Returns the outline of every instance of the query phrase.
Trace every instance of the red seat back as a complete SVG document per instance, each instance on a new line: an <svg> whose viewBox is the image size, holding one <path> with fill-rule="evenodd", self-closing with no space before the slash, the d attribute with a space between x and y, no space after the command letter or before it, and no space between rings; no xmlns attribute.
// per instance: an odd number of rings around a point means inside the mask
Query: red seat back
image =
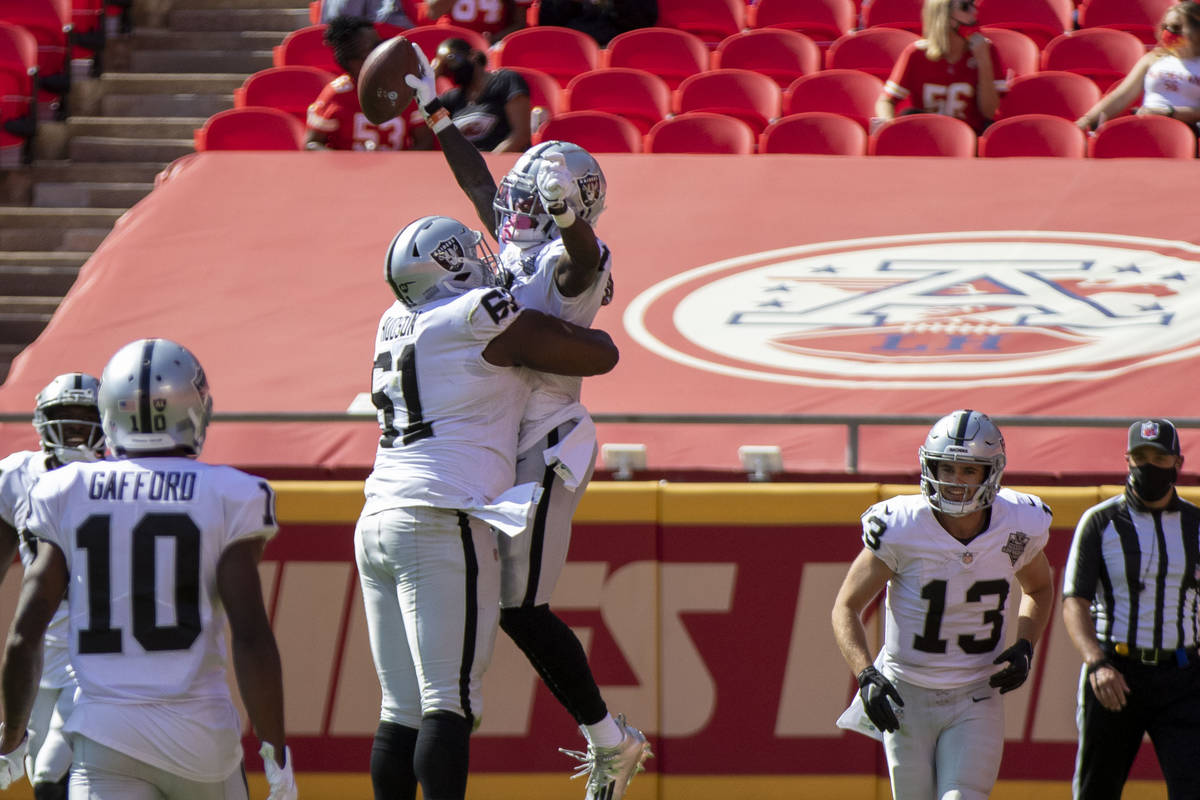
<svg viewBox="0 0 1200 800"><path fill-rule="evenodd" d="M1100 92L1095 83L1085 76L1063 71L1044 71L1016 78L1009 84L1008 91L1001 97L996 116L997 120L1024 114L1048 114L1062 117L1074 121L1088 111L1100 98Z"/></svg>
<svg viewBox="0 0 1200 800"><path fill-rule="evenodd" d="M979 0L978 13L978 25L1014 29L1026 34L1040 47L1054 37L1073 27L1072 16L1074 8L1071 0Z"/></svg>
<svg viewBox="0 0 1200 800"><path fill-rule="evenodd" d="M24 28L32 34L37 43L39 74L43 80L50 76L69 72L68 47L68 35L72 29L70 0L0 0L0 19Z"/></svg>
<svg viewBox="0 0 1200 800"><path fill-rule="evenodd" d="M1077 30L1053 38L1042 51L1041 66L1043 70L1061 70L1085 75L1097 83L1098 88L1103 92L1125 77L1145 52L1144 45L1135 35L1126 31L1100 27Z"/></svg>
<svg viewBox="0 0 1200 800"><path fill-rule="evenodd" d="M852 118L866 130L875 112L875 105L883 90L883 81L872 75L854 70L842 69L831 69L797 79L784 93L782 112L787 115L808 111L827 111Z"/></svg>
<svg viewBox="0 0 1200 800"><path fill-rule="evenodd" d="M749 10L748 23L750 28L779 27L798 31L809 36L820 46L825 47L854 27L857 11L853 0L760 0Z"/></svg>
<svg viewBox="0 0 1200 800"><path fill-rule="evenodd" d="M559 113L565 109L562 97L562 89L554 78L539 70L523 67L506 67L524 78L530 89L530 102L531 108L543 107L552 116Z"/></svg>
<svg viewBox="0 0 1200 800"><path fill-rule="evenodd" d="M742 0L658 0L658 25L689 32L715 48L717 43L741 30L745 25L746 3Z"/></svg>
<svg viewBox="0 0 1200 800"><path fill-rule="evenodd" d="M867 135L862 126L852 119L837 114L819 112L804 112L784 117L771 124L759 137L758 153L782 153L860 156L866 153Z"/></svg>
<svg viewBox="0 0 1200 800"><path fill-rule="evenodd" d="M671 89L675 89L685 78L709 69L710 52L703 40L691 33L682 30L659 27L632 30L618 35L610 41L604 52L604 62L606 66L643 69L661 77Z"/></svg>
<svg viewBox="0 0 1200 800"><path fill-rule="evenodd" d="M717 69L687 78L676 91L675 109L678 113L705 111L737 117L751 126L757 135L767 124L781 115L781 93L777 84L765 75L740 69Z"/></svg>
<svg viewBox="0 0 1200 800"><path fill-rule="evenodd" d="M961 157L974 157L976 150L976 135L968 124L956 118L938 114L924 113L898 117L882 125L869 138L868 151L870 155Z"/></svg>
<svg viewBox="0 0 1200 800"><path fill-rule="evenodd" d="M1001 28L982 28L980 32L990 41L998 63L994 65L998 79L1011 80L1017 76L1029 74L1039 71L1041 54L1037 44L1029 37L1017 30Z"/></svg>
<svg viewBox="0 0 1200 800"><path fill-rule="evenodd" d="M888 78L901 52L911 43L919 38L917 34L906 30L888 27L878 27L849 32L835 40L825 54L825 65L827 69L851 69L866 72L882 80Z"/></svg>
<svg viewBox="0 0 1200 800"><path fill-rule="evenodd" d="M1082 158L1086 155L1087 138L1083 131L1072 122L1063 118L1044 114L1029 114L1010 117L994 123L979 137L978 152L979 157L1042 157Z"/></svg>
<svg viewBox="0 0 1200 800"><path fill-rule="evenodd" d="M593 38L574 29L552 26L520 29L509 34L490 52L492 65L498 67L519 66L537 69L551 76L563 87L576 75L599 67L599 47Z"/></svg>
<svg viewBox="0 0 1200 800"><path fill-rule="evenodd" d="M305 126L288 112L267 107L232 108L218 113L208 119L203 127L197 130L194 137L196 150L201 152L209 150L302 150L304 146Z"/></svg>
<svg viewBox="0 0 1200 800"><path fill-rule="evenodd" d="M801 33L780 28L765 28L740 32L723 40L712 56L712 68L739 68L761 73L771 78L783 89L799 76L819 71L822 60L820 49L809 37Z"/></svg>
<svg viewBox="0 0 1200 800"><path fill-rule="evenodd" d="M280 45L273 47L273 65L277 67L290 66L309 66L319 68L336 75L341 75L345 71L335 62L332 49L324 43L323 38L326 26L321 24L304 27L288 33Z"/></svg>
<svg viewBox="0 0 1200 800"><path fill-rule="evenodd" d="M1087 0L1079 6L1078 23L1080 28L1103 27L1116 29L1128 32L1136 36L1145 44L1155 44L1157 37L1157 26L1166 12L1175 4L1175 0Z"/></svg>
<svg viewBox="0 0 1200 800"><path fill-rule="evenodd" d="M750 154L754 152L755 134L749 125L733 117L705 112L690 112L658 122L646 136L645 151L652 153Z"/></svg>
<svg viewBox="0 0 1200 800"><path fill-rule="evenodd" d="M922 32L922 0L872 0L863 8L864 26L868 28L882 26L897 28L919 34Z"/></svg>
<svg viewBox="0 0 1200 800"><path fill-rule="evenodd" d="M581 74L572 79L564 92L565 107L570 111L600 110L621 116L631 121L643 135L657 122L666 117L671 111L671 91L662 79L642 70L617 67L611 67Z"/></svg>
<svg viewBox="0 0 1200 800"><path fill-rule="evenodd" d="M461 39L469 43L471 47L486 54L490 46L486 39L477 31L459 26L439 23L419 26L403 31L402 35L421 48L427 57L432 61L440 44L447 39L456 38Z"/></svg>
<svg viewBox="0 0 1200 800"><path fill-rule="evenodd" d="M1185 122L1160 115L1143 115L1114 118L1101 125L1089 142L1088 153L1092 158L1115 158L1124 157L1192 159L1196 156L1197 142L1195 132Z"/></svg>
<svg viewBox="0 0 1200 800"><path fill-rule="evenodd" d="M308 108L324 88L336 76L318 68L307 66L287 66L264 69L248 77L241 87L234 90L234 107L239 108L255 106L265 106L278 109L291 114L301 121L305 120Z"/></svg>
<svg viewBox="0 0 1200 800"><path fill-rule="evenodd" d="M572 142L593 153L641 153L643 146L643 135L633 123L623 117L608 112L596 110L584 110L564 113L551 119L533 138L535 144L545 141L556 140Z"/></svg>

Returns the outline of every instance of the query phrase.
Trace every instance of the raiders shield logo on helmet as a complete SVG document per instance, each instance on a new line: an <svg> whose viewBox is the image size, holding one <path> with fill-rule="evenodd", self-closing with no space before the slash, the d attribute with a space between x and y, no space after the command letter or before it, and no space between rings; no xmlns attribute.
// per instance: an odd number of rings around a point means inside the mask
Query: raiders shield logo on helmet
<svg viewBox="0 0 1200 800"><path fill-rule="evenodd" d="M462 246L456 238L452 237L443 241L430 253L430 257L447 271L454 273L458 272L462 267L465 254Z"/></svg>
<svg viewBox="0 0 1200 800"><path fill-rule="evenodd" d="M598 198L600 190L600 176L594 173L589 173L577 179L581 203L586 208L591 208L596 202Z"/></svg>

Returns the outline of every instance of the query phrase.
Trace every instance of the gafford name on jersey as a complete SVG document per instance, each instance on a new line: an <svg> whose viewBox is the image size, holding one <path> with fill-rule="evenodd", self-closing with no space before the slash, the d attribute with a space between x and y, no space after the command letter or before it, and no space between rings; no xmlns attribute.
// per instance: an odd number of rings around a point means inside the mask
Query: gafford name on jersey
<svg viewBox="0 0 1200 800"><path fill-rule="evenodd" d="M124 501L141 499L164 502L189 502L194 499L197 475L191 471L156 471L131 473L127 471L95 471L88 478L88 497L92 500Z"/></svg>

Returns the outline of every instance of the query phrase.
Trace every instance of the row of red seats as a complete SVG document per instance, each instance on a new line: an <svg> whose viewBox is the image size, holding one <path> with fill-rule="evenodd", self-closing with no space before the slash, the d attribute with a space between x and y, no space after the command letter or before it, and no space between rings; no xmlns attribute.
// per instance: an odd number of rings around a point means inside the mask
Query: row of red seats
<svg viewBox="0 0 1200 800"><path fill-rule="evenodd" d="M1162 116L1129 116L1108 121L1090 138L1066 119L1041 114L1018 115L991 125L978 140L968 125L954 118L930 114L902 116L881 126L869 136L854 120L827 112L803 112L775 121L757 136L749 125L735 118L707 112L691 112L657 122L644 136L628 119L602 111L569 112L550 121L535 137L535 142L556 139L576 142L593 152L658 153L864 155L967 157L1026 157L1101 158L1134 157L1195 158L1197 141L1187 124ZM196 150L302 150L305 127L295 116L274 108L248 107L219 112L195 134Z"/></svg>

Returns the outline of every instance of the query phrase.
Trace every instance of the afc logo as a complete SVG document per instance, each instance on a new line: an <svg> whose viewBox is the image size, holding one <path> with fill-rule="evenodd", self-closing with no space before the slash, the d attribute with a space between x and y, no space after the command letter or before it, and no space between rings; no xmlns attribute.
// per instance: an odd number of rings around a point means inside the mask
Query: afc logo
<svg viewBox="0 0 1200 800"><path fill-rule="evenodd" d="M638 343L668 359L713 372L776 382L851 388L890 387L911 388L996 386L1112 378L1146 365L1190 358L1200 350L1200 317L1187 311L1200 305L1200 248L1190 255L1175 243L1082 233L1003 231L912 235L807 245L732 259L679 274L637 296L626 311L625 324Z"/></svg>

